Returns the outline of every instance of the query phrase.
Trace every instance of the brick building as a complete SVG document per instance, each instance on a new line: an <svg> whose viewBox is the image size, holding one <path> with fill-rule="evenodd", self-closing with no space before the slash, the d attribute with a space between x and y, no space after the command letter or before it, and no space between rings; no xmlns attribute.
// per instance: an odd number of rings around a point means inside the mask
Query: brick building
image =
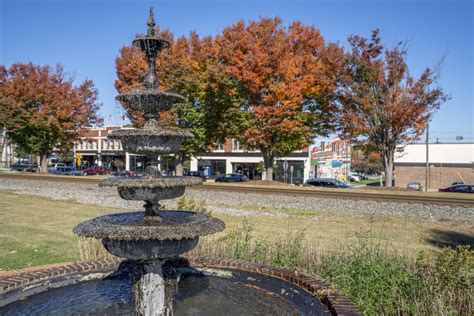
<svg viewBox="0 0 474 316"><path fill-rule="evenodd" d="M347 176L351 169L351 146L349 142L345 140L341 140L340 138L334 138L328 141L321 141L311 148L311 177L318 178L335 178L343 181L347 181Z"/></svg>
<svg viewBox="0 0 474 316"><path fill-rule="evenodd" d="M429 173L429 185L428 189L435 189L449 186L454 182L462 182L470 184L474 184L474 144L464 143L456 143L454 144L429 144L429 153L428 157ZM426 171L426 144L410 144L405 147L402 153L397 153L395 159L395 173L396 179L395 184L399 187L405 187L410 182L419 182L425 185Z"/></svg>
<svg viewBox="0 0 474 316"><path fill-rule="evenodd" d="M114 140L109 140L107 137L111 131L119 129L129 129L132 127L112 126L109 126L101 128L90 128L85 130L83 136L80 141L76 142L74 149L75 154L81 154L81 168L85 168L96 165L106 167L113 170L120 169L139 171L143 171L146 163L146 157L130 154L123 151L120 141Z"/></svg>

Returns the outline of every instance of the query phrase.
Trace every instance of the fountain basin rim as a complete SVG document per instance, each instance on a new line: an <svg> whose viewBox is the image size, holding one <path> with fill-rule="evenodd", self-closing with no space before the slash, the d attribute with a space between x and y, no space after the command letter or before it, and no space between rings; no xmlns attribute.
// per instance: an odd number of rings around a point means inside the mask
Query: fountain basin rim
<svg viewBox="0 0 474 316"><path fill-rule="evenodd" d="M192 212L180 211L158 211L162 221L150 222L145 220L145 212L139 212L119 213L101 216L82 222L73 229L74 234L83 237L89 237L101 239L132 241L159 240L174 240L191 239L202 236L213 234L222 231L225 227L224 222L216 218L201 214Z"/></svg>
<svg viewBox="0 0 474 316"><path fill-rule="evenodd" d="M188 176L182 177L163 177L159 178L135 177L124 177L108 178L103 180L99 182L99 186L104 187L108 186L112 186L130 188L148 188L152 189L157 188L167 188L184 187L202 184L203 183L202 179L198 177Z"/></svg>
<svg viewBox="0 0 474 316"><path fill-rule="evenodd" d="M0 288L0 307L19 299L57 287L64 286L65 280L69 280L68 284L81 282L85 276L90 275L89 279L100 278L113 272L122 264L131 261L117 258L80 263L68 263L54 267L45 266L41 269L35 269L33 273L28 269L16 270L4 277L0 276L0 281L6 281L9 285L6 289ZM291 270L277 268L262 264L257 264L242 260L188 256L178 258L178 265L184 264L196 268L219 268L240 270L277 278L295 285L315 296L320 298L321 302L328 307L332 315L344 314L349 315L361 315L354 304L343 294L338 292L328 283L319 279L301 274ZM34 273L40 273L41 279ZM42 285L47 282L47 286Z"/></svg>

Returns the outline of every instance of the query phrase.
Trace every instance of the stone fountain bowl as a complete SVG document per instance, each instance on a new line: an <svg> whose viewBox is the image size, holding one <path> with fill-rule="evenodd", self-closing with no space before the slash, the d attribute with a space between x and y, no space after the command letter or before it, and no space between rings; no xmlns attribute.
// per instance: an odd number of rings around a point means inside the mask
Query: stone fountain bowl
<svg viewBox="0 0 474 316"><path fill-rule="evenodd" d="M169 48L171 46L169 42L156 36L139 36L134 40L132 44L136 47L138 48L147 55L155 55L165 48Z"/></svg>
<svg viewBox="0 0 474 316"><path fill-rule="evenodd" d="M202 183L202 179L198 177L185 176L187 177L166 177L154 178L150 177L134 178L111 178L103 180L100 184L100 186L117 186L119 194L123 199L130 200L157 201L167 199L172 199L177 198L183 195L187 186L197 185Z"/></svg>
<svg viewBox="0 0 474 316"><path fill-rule="evenodd" d="M136 111L141 111L145 113L157 113L165 111L169 111L175 103L183 102L185 99L184 97L178 94L167 92L160 92L154 89L144 89L142 88L118 95L115 99L124 105Z"/></svg>
<svg viewBox="0 0 474 316"><path fill-rule="evenodd" d="M175 153L179 151L183 140L193 137L193 134L186 130L168 129L156 127L157 128L131 129L115 130L110 133L108 137L110 139L117 139L121 141L124 151L134 154L147 155L151 156L156 155Z"/></svg>
<svg viewBox="0 0 474 316"><path fill-rule="evenodd" d="M76 235L101 239L107 250L113 254L120 257L137 260L170 258L192 250L197 244L199 237L222 231L226 226L221 220L199 213L183 211L159 211L158 214L162 221L148 221L144 212L137 212L113 214L102 216L83 222L75 227L73 231Z"/></svg>

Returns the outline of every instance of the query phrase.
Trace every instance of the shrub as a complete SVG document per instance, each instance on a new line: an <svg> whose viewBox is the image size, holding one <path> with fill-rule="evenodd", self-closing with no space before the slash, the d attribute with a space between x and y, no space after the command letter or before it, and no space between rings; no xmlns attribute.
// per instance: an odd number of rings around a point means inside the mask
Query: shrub
<svg viewBox="0 0 474 316"><path fill-rule="evenodd" d="M199 213L210 216L212 213L207 207L207 203L206 199L202 199L198 200L194 199L193 197L187 198L183 196L177 201L177 209L181 211L190 211Z"/></svg>
<svg viewBox="0 0 474 316"><path fill-rule="evenodd" d="M78 261L86 262L113 258L117 258L109 253L104 247L100 239L87 237L79 237L79 256Z"/></svg>
<svg viewBox="0 0 474 316"><path fill-rule="evenodd" d="M460 247L456 249L447 248L435 254L421 253L416 261L393 252L386 247L375 243L365 234L358 234L357 242L353 245L343 247L342 252L321 254L304 240L304 231L288 232L276 239L270 241L255 234L253 225L244 220L240 229L235 229L220 237L203 238L192 254L196 255L242 259L257 263L265 263L276 267L297 270L309 275L318 276L330 282L347 295L365 315L396 314L431 315L473 315L472 283L474 270L473 253L468 247Z"/></svg>

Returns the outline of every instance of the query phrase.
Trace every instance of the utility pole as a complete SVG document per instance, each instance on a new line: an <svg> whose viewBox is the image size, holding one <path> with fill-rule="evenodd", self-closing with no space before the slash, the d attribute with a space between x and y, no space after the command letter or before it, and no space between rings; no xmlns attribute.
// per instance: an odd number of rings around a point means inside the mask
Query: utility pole
<svg viewBox="0 0 474 316"><path fill-rule="evenodd" d="M426 158L425 175L425 192L428 192L429 182L429 124L427 124L426 135L426 143L425 141L426 147Z"/></svg>

